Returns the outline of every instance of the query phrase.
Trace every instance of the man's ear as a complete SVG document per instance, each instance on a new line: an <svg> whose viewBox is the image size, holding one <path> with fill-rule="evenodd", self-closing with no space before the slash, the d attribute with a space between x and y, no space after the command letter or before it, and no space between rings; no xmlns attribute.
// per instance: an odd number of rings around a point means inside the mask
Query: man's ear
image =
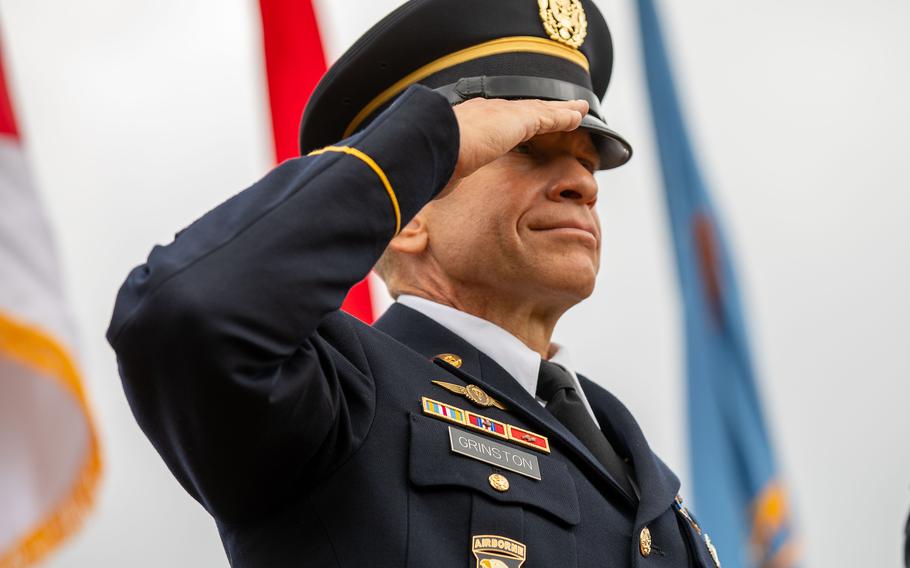
<svg viewBox="0 0 910 568"><path fill-rule="evenodd" d="M388 248L400 253L416 255L420 254L426 250L429 241L427 228L427 220L422 210L390 241Z"/></svg>

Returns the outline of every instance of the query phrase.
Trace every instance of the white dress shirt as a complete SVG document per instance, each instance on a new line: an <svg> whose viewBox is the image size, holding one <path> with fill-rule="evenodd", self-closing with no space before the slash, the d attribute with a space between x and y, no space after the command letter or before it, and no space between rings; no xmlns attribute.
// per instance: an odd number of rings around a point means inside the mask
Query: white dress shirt
<svg viewBox="0 0 910 568"><path fill-rule="evenodd" d="M505 370L533 397L543 405L546 402L536 397L537 386L541 357L537 352L531 349L506 330L488 321L445 305L412 295L400 295L397 300L401 304L417 311L445 327L469 343L489 357ZM552 343L554 354L548 361L559 365L568 371L572 378L575 388L592 418L597 423L596 419L569 360L568 350L563 346Z"/></svg>

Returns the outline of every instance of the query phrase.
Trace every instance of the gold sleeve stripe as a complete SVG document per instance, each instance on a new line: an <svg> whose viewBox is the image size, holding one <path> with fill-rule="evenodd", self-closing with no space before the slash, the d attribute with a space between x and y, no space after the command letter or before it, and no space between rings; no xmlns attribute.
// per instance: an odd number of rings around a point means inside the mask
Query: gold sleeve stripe
<svg viewBox="0 0 910 568"><path fill-rule="evenodd" d="M544 54L565 59L577 64L587 71L589 70L589 62L583 53L560 43L547 39L531 36L514 36L492 40L454 52L427 64L406 76L381 93L361 110L351 122L344 133L345 138L351 135L360 124L378 108L411 85L433 74L456 65L484 57L506 53L520 52Z"/></svg>
<svg viewBox="0 0 910 568"><path fill-rule="evenodd" d="M358 149L346 146L328 146L321 149L313 151L308 154L310 156L318 155L329 152L335 152L344 153L358 158L370 167L377 175L384 187L391 201L393 207L395 218L395 236L400 232L401 224L401 216L399 204L395 193L386 175L380 166L369 156Z"/></svg>

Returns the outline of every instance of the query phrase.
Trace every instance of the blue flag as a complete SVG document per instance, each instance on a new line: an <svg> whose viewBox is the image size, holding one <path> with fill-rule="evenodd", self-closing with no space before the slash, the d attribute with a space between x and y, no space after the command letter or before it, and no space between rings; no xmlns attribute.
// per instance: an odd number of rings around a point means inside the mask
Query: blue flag
<svg viewBox="0 0 910 568"><path fill-rule="evenodd" d="M696 512L702 527L709 531L725 568L788 568L796 565L798 553L791 524L786 494L777 469L766 428L749 349L749 344L730 253L725 244L719 222L691 147L677 96L654 0L637 0L646 73L683 302L687 358L689 436Z"/></svg>

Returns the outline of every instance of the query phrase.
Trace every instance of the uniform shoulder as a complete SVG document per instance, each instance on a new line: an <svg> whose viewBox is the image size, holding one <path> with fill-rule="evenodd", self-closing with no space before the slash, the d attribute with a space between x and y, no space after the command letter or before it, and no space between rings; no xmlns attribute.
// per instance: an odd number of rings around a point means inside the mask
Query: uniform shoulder
<svg viewBox="0 0 910 568"><path fill-rule="evenodd" d="M317 328L316 337L354 365L358 369L362 372L367 372L369 367L363 345L363 335L375 333L371 326L358 318L338 308L324 317Z"/></svg>

